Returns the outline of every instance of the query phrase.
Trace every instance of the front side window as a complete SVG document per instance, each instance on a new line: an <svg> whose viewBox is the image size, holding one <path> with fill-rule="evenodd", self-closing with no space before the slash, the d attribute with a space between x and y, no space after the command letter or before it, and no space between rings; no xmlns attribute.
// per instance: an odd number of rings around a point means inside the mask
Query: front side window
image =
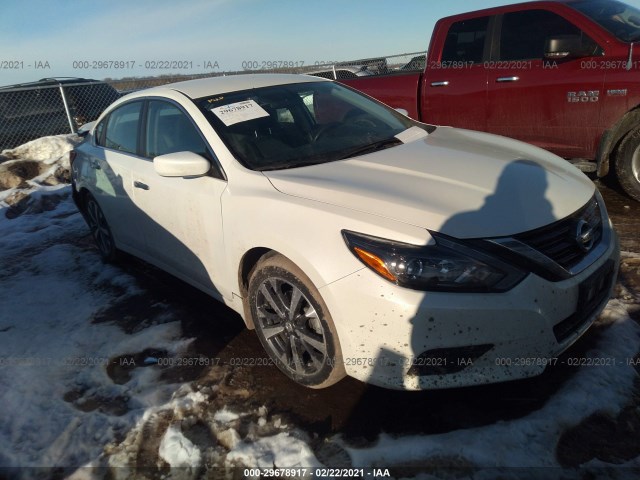
<svg viewBox="0 0 640 480"><path fill-rule="evenodd" d="M466 20L454 23L449 29L442 53L442 62L460 62L481 63L484 58L484 51L489 21L489 17L480 17Z"/></svg>
<svg viewBox="0 0 640 480"><path fill-rule="evenodd" d="M259 88L204 98L196 101L222 139L240 163L253 170L269 170L295 167L344 159L402 143L394 136L410 127L419 124L399 114L390 108L339 84L321 81Z"/></svg>
<svg viewBox="0 0 640 480"><path fill-rule="evenodd" d="M112 149L128 153L136 154L137 150L137 142L140 124L142 107L143 102L132 102L119 107L109 114L105 128L103 146Z"/></svg>
<svg viewBox="0 0 640 480"><path fill-rule="evenodd" d="M626 42L635 42L640 40L640 9L625 4L619 1L613 0L586 0L569 3L569 5L587 16L614 35L620 40Z"/></svg>
<svg viewBox="0 0 640 480"><path fill-rule="evenodd" d="M193 124L184 112L176 106L167 102L153 100L149 102L146 135L145 156L152 158L165 154L184 151L188 151L208 157L206 144Z"/></svg>
<svg viewBox="0 0 640 480"><path fill-rule="evenodd" d="M564 18L552 12L544 10L529 10L509 13L503 16L500 39L500 60L527 60L544 58L548 40L553 37L576 36L581 37L581 51L590 55L594 55L599 46L576 26Z"/></svg>

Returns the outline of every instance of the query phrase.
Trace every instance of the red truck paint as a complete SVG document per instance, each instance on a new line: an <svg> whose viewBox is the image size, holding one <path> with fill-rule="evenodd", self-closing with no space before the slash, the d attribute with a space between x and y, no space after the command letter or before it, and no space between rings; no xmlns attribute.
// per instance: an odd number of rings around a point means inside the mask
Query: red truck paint
<svg viewBox="0 0 640 480"><path fill-rule="evenodd" d="M479 130L511 137L542 147L568 159L581 159L594 162L599 176L606 175L622 141L640 129L640 41L631 55L632 43L623 41L571 5L577 3L572 0L530 2L488 9L443 18L436 23L429 47L425 71L364 77L340 81L396 108L405 108L411 117L427 123ZM534 58L502 59L517 45L531 37L525 26L519 38L501 39L501 29L509 33L507 22L514 22L525 15L547 17L563 26L568 22L600 47L590 55L568 58ZM444 50L447 37L464 22L482 24L486 21L486 38L479 38L480 61L448 61ZM627 160L627 164L636 166L635 172L620 167L615 172L632 176L621 182L627 193L640 201L640 160ZM622 149L629 155L636 151L634 143ZM640 157L640 141L637 152Z"/></svg>

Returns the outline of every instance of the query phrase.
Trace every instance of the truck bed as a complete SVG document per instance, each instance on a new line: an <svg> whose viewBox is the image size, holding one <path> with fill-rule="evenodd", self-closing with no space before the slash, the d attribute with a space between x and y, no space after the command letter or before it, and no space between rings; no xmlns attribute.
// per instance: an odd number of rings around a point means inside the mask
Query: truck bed
<svg viewBox="0 0 640 480"><path fill-rule="evenodd" d="M397 108L404 108L412 119L420 120L419 105L419 95L422 72L413 71L408 73L404 72L370 76L348 79L338 80L339 82L364 92L382 102Z"/></svg>

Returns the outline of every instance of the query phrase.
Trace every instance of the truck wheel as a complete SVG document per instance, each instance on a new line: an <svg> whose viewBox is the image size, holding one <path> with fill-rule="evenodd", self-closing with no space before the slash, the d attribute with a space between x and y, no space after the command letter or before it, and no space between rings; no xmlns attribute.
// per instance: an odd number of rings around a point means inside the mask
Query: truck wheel
<svg viewBox="0 0 640 480"><path fill-rule="evenodd" d="M248 298L251 314L258 338L271 359L282 372L297 383L313 388L324 388L332 385L346 376L337 333L325 304L316 288L298 267L285 257L275 254L263 258L254 268L249 280Z"/></svg>
<svg viewBox="0 0 640 480"><path fill-rule="evenodd" d="M615 170L619 183L627 194L637 201L640 201L640 127L637 127L627 134L623 139L618 147L615 162Z"/></svg>

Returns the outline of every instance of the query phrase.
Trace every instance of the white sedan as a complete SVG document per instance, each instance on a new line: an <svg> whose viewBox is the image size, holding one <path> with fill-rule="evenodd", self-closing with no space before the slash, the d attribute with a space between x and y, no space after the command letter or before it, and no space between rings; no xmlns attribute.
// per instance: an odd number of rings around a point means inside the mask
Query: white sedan
<svg viewBox="0 0 640 480"><path fill-rule="evenodd" d="M249 329L255 329L264 348L279 369L296 382L315 388L327 387L347 375L393 389L431 389L497 382L537 375L589 328L608 300L616 278L619 253L616 236L598 192L588 178L562 159L530 145L488 134L418 123L382 104L333 81L298 75L245 75L186 81L129 94L110 106L71 155L74 199L89 225L104 261L113 261L120 250L138 256L215 297L240 313Z"/></svg>

